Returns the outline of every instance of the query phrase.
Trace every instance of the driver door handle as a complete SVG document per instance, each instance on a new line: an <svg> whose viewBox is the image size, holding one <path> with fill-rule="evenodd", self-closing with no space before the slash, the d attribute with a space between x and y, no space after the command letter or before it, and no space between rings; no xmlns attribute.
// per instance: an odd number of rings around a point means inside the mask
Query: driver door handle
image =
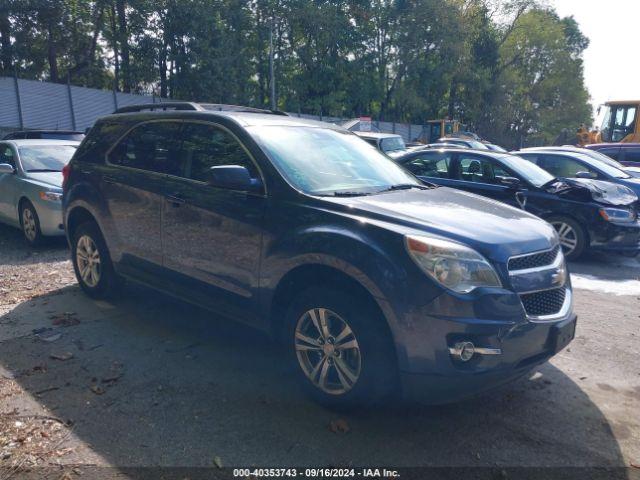
<svg viewBox="0 0 640 480"><path fill-rule="evenodd" d="M179 207L181 205L185 203L185 200L181 195L177 194L172 194L174 195L170 195L166 196L166 200L175 207Z"/></svg>

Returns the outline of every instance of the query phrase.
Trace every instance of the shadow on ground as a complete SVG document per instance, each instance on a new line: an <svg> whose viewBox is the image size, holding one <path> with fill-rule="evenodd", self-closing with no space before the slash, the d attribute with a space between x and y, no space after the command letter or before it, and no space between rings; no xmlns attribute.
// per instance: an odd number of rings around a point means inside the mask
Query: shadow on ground
<svg viewBox="0 0 640 480"><path fill-rule="evenodd" d="M58 418L72 421L74 434L112 466L211 466L216 456L225 466L360 465L401 466L620 466L624 464L614 434L601 412L575 382L551 364L543 365L533 377L524 379L500 391L452 405L439 407L400 406L340 416L309 402L292 379L284 360L265 335L240 325L213 318L212 314L138 286L113 303L92 302L74 286L22 303L0 318L0 324L14 332L0 340L0 364L12 373L19 384ZM34 328L51 327L51 312L70 312L79 324L53 328L62 338L47 344L31 334ZM351 431L338 435L329 430L330 421L343 417ZM74 357L67 361L52 360L51 353L72 352ZM46 365L45 371L34 372L35 365Z"/></svg>

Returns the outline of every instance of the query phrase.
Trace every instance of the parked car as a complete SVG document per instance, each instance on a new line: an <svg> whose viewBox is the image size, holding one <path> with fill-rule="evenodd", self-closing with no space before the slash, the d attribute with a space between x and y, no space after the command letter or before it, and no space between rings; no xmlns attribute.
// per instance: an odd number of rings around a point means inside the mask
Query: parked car
<svg viewBox="0 0 640 480"><path fill-rule="evenodd" d="M548 221L557 230L565 255L570 259L578 258L587 249L609 251L635 256L640 250L640 226L638 222L636 204L638 197L627 187L606 182L581 179L559 179L533 164L513 155L487 151L483 152L460 149L445 149L438 151L425 151L408 154L396 160L423 181L460 189L492 198L530 212Z"/></svg>
<svg viewBox="0 0 640 480"><path fill-rule="evenodd" d="M452 144L462 147L473 149L482 150L489 150L488 146L482 142L471 138L467 139L463 138L447 137L443 137L438 139L437 143L441 143Z"/></svg>
<svg viewBox="0 0 640 480"><path fill-rule="evenodd" d="M599 152L610 157L624 165L630 167L640 167L640 143L604 143L600 144L594 144L586 146L587 149Z"/></svg>
<svg viewBox="0 0 640 480"><path fill-rule="evenodd" d="M506 152L508 151L504 148L498 145L487 142L482 142L489 150L499 152Z"/></svg>
<svg viewBox="0 0 640 480"><path fill-rule="evenodd" d="M56 140L9 140L0 142L0 221L22 229L25 239L32 245L40 244L47 236L64 236L62 217L62 170L74 154L79 142Z"/></svg>
<svg viewBox="0 0 640 480"><path fill-rule="evenodd" d="M6 134L3 140L33 139L58 140L82 141L85 135L83 132L63 130L24 130L22 131L17 131Z"/></svg>
<svg viewBox="0 0 640 480"><path fill-rule="evenodd" d="M374 146L382 152L390 156L400 154L406 151L407 147L402 136L395 134L372 132L353 132L359 137L363 139L368 143Z"/></svg>
<svg viewBox="0 0 640 480"><path fill-rule="evenodd" d="M628 173L598 159L594 159L591 155L579 152L563 150L528 149L512 153L537 165L555 177L572 178L580 178L602 180L626 186L640 196L640 178L636 178Z"/></svg>
<svg viewBox="0 0 640 480"><path fill-rule="evenodd" d="M399 391L433 402L450 401L519 377L563 348L573 338L576 318L572 310L572 289L554 228L529 213L451 189L429 187L355 135L339 126L265 113L211 110L199 104L179 104L182 110L132 113L111 115L98 121L64 172L64 216L75 272L81 287L90 297L101 298L114 292L124 276L267 331L283 342L297 375L314 398L328 405L356 405L377 401Z"/></svg>
<svg viewBox="0 0 640 480"><path fill-rule="evenodd" d="M616 160L596 150L588 149L583 147L579 147L568 145L563 146L531 147L522 149L518 152L541 151L552 151L572 153L579 153L590 156L592 158L624 172L634 177L640 177L640 168L636 167L630 167L622 164Z"/></svg>

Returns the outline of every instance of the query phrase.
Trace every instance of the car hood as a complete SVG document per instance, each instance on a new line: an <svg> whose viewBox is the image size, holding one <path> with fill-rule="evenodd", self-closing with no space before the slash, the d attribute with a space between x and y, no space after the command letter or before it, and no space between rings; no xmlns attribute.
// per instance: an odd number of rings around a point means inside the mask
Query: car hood
<svg viewBox="0 0 640 480"><path fill-rule="evenodd" d="M547 187L547 191L563 197L568 197L578 201L594 201L601 204L609 205L624 206L634 204L638 199L637 195L630 187L616 183L606 181L575 178L562 178Z"/></svg>
<svg viewBox="0 0 640 480"><path fill-rule="evenodd" d="M61 172L35 172L31 173L26 173L25 176L27 178L49 186L59 187L60 188L62 187L63 177Z"/></svg>
<svg viewBox="0 0 640 480"><path fill-rule="evenodd" d="M625 179L618 179L618 183L619 183L628 187L636 193L636 195L640 196L640 178L627 178Z"/></svg>
<svg viewBox="0 0 640 480"><path fill-rule="evenodd" d="M511 256L550 248L557 243L555 231L549 224L526 212L480 196L444 187L427 190L406 190L368 196L345 198L331 198L326 201L344 206L349 214L358 216L362 222L377 220L398 225L408 233L417 230L455 240L472 247L494 260L503 262Z"/></svg>

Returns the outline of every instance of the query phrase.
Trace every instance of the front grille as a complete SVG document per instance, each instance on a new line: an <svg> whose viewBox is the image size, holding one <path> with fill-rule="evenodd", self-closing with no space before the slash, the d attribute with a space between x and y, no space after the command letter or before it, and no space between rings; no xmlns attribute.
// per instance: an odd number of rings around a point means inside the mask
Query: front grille
<svg viewBox="0 0 640 480"><path fill-rule="evenodd" d="M513 258L509 259L508 266L509 271L514 271L540 267L552 264L556 258L560 247L559 245L547 251Z"/></svg>
<svg viewBox="0 0 640 480"><path fill-rule="evenodd" d="M566 288L564 287L554 289L533 293L520 295L522 303L528 316L533 317L543 316L557 314L561 309L564 303L566 295Z"/></svg>

